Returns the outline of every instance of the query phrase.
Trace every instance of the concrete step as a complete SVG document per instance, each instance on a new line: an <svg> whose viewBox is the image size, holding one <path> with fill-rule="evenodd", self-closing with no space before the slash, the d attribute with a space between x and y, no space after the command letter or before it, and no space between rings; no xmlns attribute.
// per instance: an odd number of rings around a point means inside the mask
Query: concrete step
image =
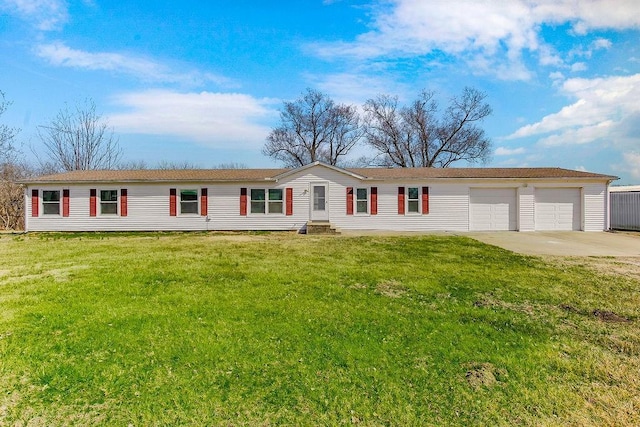
<svg viewBox="0 0 640 427"><path fill-rule="evenodd" d="M307 221L306 232L308 234L340 234L340 230L333 226L332 226L330 222L326 221Z"/></svg>

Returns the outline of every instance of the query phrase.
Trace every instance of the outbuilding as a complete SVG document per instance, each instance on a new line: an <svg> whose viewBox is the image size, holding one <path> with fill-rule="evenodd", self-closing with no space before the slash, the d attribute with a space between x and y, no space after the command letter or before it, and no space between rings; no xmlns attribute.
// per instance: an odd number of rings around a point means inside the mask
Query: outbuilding
<svg viewBox="0 0 640 427"><path fill-rule="evenodd" d="M119 231L184 230L291 230L302 231L315 226L354 230L425 231L566 230L601 231L609 229L608 186L617 177L594 173L556 168L343 168L317 162L298 168L288 169L137 170L77 171L39 177L25 182L26 231Z"/></svg>
<svg viewBox="0 0 640 427"><path fill-rule="evenodd" d="M610 192L611 229L622 230L640 231L640 184L633 186L611 186Z"/></svg>

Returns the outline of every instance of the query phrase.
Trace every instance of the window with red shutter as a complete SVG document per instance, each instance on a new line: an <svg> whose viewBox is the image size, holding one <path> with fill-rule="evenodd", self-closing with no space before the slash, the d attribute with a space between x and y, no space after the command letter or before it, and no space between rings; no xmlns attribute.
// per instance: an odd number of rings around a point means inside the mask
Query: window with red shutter
<svg viewBox="0 0 640 427"><path fill-rule="evenodd" d="M400 215L404 215L405 213L405 187L398 187L398 214Z"/></svg>
<svg viewBox="0 0 640 427"><path fill-rule="evenodd" d="M293 215L293 188L288 187L290 188L286 188L286 215L289 216Z"/></svg>
<svg viewBox="0 0 640 427"><path fill-rule="evenodd" d="M353 187L347 187L346 190L346 214L349 215L353 215Z"/></svg>
<svg viewBox="0 0 640 427"><path fill-rule="evenodd" d="M171 188L170 190L169 211L170 216L177 216L177 191L175 188Z"/></svg>
<svg viewBox="0 0 640 427"><path fill-rule="evenodd" d="M243 216L247 216L247 188L241 188L240 191L240 215Z"/></svg>
<svg viewBox="0 0 640 427"><path fill-rule="evenodd" d="M126 189L121 189L120 192L120 215L125 218L128 214L128 190Z"/></svg>
<svg viewBox="0 0 640 427"><path fill-rule="evenodd" d="M428 214L429 212L429 187L422 187L422 214Z"/></svg>
<svg viewBox="0 0 640 427"><path fill-rule="evenodd" d="M201 216L207 216L208 214L208 189L206 188L201 188L201 199L200 203L201 211Z"/></svg>
<svg viewBox="0 0 640 427"><path fill-rule="evenodd" d="M33 189L31 193L31 216L34 217L38 217L39 215L39 190L35 189Z"/></svg>
<svg viewBox="0 0 640 427"><path fill-rule="evenodd" d="M62 216L64 217L68 217L69 215L70 205L69 207L70 199L70 190L68 189L63 189L62 208Z"/></svg>
<svg viewBox="0 0 640 427"><path fill-rule="evenodd" d="M370 211L371 209L371 215L375 215L377 214L378 202L377 198L378 194L377 191L377 187L371 187L371 206Z"/></svg>
<svg viewBox="0 0 640 427"><path fill-rule="evenodd" d="M97 212L97 190L95 189L90 189L90 202L89 211L90 217L95 217Z"/></svg>

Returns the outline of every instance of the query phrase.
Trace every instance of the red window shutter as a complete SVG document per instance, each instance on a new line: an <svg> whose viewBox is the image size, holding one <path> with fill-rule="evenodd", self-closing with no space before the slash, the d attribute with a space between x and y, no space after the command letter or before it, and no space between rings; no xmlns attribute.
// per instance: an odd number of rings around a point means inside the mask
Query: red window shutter
<svg viewBox="0 0 640 427"><path fill-rule="evenodd" d="M90 217L95 217L97 213L97 190L95 189L90 189L90 202L89 211Z"/></svg>
<svg viewBox="0 0 640 427"><path fill-rule="evenodd" d="M377 187L371 187L371 215L376 215L377 213L378 203L377 198L378 194L377 191Z"/></svg>
<svg viewBox="0 0 640 427"><path fill-rule="evenodd" d="M398 187L398 214L400 215L404 215L405 213L405 187Z"/></svg>
<svg viewBox="0 0 640 427"><path fill-rule="evenodd" d="M240 191L240 215L242 216L246 216L247 214L247 188L241 188Z"/></svg>
<svg viewBox="0 0 640 427"><path fill-rule="evenodd" d="M293 188L286 188L286 215L291 216L289 215L293 215Z"/></svg>
<svg viewBox="0 0 640 427"><path fill-rule="evenodd" d="M429 187L422 187L422 214L428 214L429 212Z"/></svg>
<svg viewBox="0 0 640 427"><path fill-rule="evenodd" d="M31 195L31 216L34 217L38 217L39 215L39 190L35 189L33 189Z"/></svg>
<svg viewBox="0 0 640 427"><path fill-rule="evenodd" d="M208 214L208 189L206 188L201 188L201 198L200 202L201 208L201 216L207 216Z"/></svg>
<svg viewBox="0 0 640 427"><path fill-rule="evenodd" d="M347 187L346 190L346 214L349 215L353 215L353 187Z"/></svg>
<svg viewBox="0 0 640 427"><path fill-rule="evenodd" d="M128 215L128 190L126 189L121 189L120 194L120 216L125 217Z"/></svg>
<svg viewBox="0 0 640 427"><path fill-rule="evenodd" d="M68 217L69 215L69 208L70 190L68 189L63 189L62 210L62 216L64 217Z"/></svg>
<svg viewBox="0 0 640 427"><path fill-rule="evenodd" d="M170 190L169 211L170 216L176 216L177 214L177 191L175 188L171 188Z"/></svg>

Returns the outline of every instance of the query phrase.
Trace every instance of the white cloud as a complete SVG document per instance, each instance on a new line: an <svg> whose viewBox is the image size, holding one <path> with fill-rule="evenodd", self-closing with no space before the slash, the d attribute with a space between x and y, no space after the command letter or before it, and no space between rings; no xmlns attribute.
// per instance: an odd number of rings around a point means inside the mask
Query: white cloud
<svg viewBox="0 0 640 427"><path fill-rule="evenodd" d="M68 22L69 16L65 0L0 0L0 10L4 10L10 14L16 16L29 22L38 29L44 31L49 31L58 29Z"/></svg>
<svg viewBox="0 0 640 427"><path fill-rule="evenodd" d="M623 158L625 163L622 167L623 170L627 172L635 179L640 180L640 152L629 152L623 154Z"/></svg>
<svg viewBox="0 0 640 427"><path fill-rule="evenodd" d="M319 56L370 59L385 57L406 57L424 55L437 51L441 51L469 61L477 67L476 72L496 72L501 78L526 79L531 76L526 70L522 59L523 51L536 52L542 65L561 65L562 61L553 48L542 40L539 34L542 25L558 25L569 23L575 32L581 34L593 29L621 29L636 28L640 26L640 3L636 0L617 0L614 8L609 0L576 1L572 0L484 0L459 0L454 2L414 0L393 0L380 4L373 12L372 30L358 36L354 42L323 43L312 46ZM598 39L593 48L606 48L611 45L606 39Z"/></svg>
<svg viewBox="0 0 640 427"><path fill-rule="evenodd" d="M494 155L499 156L509 156L513 155L522 154L526 151L523 147L512 149L505 147L498 147L495 151Z"/></svg>
<svg viewBox="0 0 640 427"><path fill-rule="evenodd" d="M640 99L640 74L591 79L574 78L566 80L560 89L576 101L557 112L544 117L538 122L521 127L507 138L511 139L538 136L542 145L586 144L598 142L611 146L626 147L640 146L640 103L636 100Z"/></svg>
<svg viewBox="0 0 640 427"><path fill-rule="evenodd" d="M51 65L78 69L111 71L117 73L130 75L142 80L152 82L175 83L187 86L201 86L208 82L229 86L233 84L230 79L210 73L197 71L177 72L165 65L149 59L127 54L108 52L99 52L95 53L71 48L61 41L56 41L51 43L37 45L35 51L38 56L48 61Z"/></svg>
<svg viewBox="0 0 640 427"><path fill-rule="evenodd" d="M583 62L577 62L573 64L572 63L571 70L573 72L578 72L585 71L588 69L587 65Z"/></svg>
<svg viewBox="0 0 640 427"><path fill-rule="evenodd" d="M602 38L598 38L592 43L592 47L595 49L608 49L612 47L612 43L610 40Z"/></svg>
<svg viewBox="0 0 640 427"><path fill-rule="evenodd" d="M256 149L262 146L270 130L268 126L260 124L277 117L277 112L269 107L276 101L269 99L257 99L245 94L204 92L196 93L182 93L166 90L152 90L148 91L128 93L116 96L113 100L115 104L130 111L109 115L109 122L118 132L138 134L178 136L207 146L221 148L249 148Z"/></svg>
<svg viewBox="0 0 640 427"><path fill-rule="evenodd" d="M312 75L306 76L313 84L313 86L326 93L336 101L349 104L363 104L366 100L374 97L380 94L386 93L401 94L407 92L407 88L400 83L379 75L362 74L357 72L348 72L344 73L338 73L319 76Z"/></svg>
<svg viewBox="0 0 640 427"><path fill-rule="evenodd" d="M560 72L556 71L549 74L549 78L554 81L554 84L565 79L565 76Z"/></svg>

